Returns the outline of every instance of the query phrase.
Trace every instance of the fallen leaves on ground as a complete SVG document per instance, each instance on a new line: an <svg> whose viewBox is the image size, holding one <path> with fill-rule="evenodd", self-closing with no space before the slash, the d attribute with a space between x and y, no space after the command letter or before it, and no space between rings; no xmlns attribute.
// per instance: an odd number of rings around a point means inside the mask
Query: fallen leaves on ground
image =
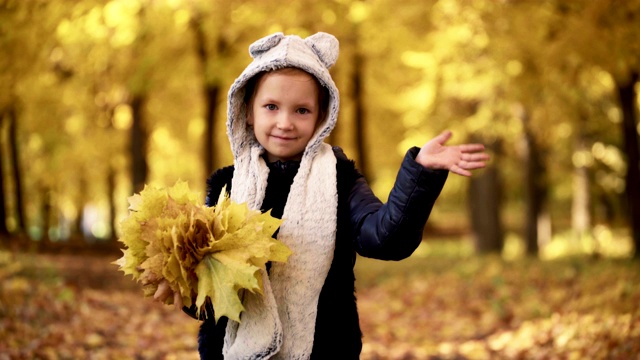
<svg viewBox="0 0 640 360"><path fill-rule="evenodd" d="M418 254L400 262L384 262L359 258L357 265L358 302L364 339L362 360L383 359L639 359L640 353L640 264L634 261L579 258L553 261L525 259L508 262L496 257L457 257ZM173 307L143 298L138 284L122 275L111 262L116 256L44 255L17 254L0 251L0 359L197 359L197 330L200 323Z"/></svg>
<svg viewBox="0 0 640 360"><path fill-rule="evenodd" d="M640 359L640 269L640 264L629 260L613 260L581 258L552 261L528 259L508 262L496 257L442 258L427 256L415 256L398 263L387 263L366 259L358 259L357 274L359 281L358 302L364 339L363 359Z"/></svg>
<svg viewBox="0 0 640 360"><path fill-rule="evenodd" d="M172 306L165 305L143 298L139 286L129 278L124 278L111 263L114 257L100 256L53 256L9 254L0 252L0 270L3 263L20 264L22 268L11 274L0 273L1 282L0 290L0 359L124 359L198 359L196 344L198 322Z"/></svg>

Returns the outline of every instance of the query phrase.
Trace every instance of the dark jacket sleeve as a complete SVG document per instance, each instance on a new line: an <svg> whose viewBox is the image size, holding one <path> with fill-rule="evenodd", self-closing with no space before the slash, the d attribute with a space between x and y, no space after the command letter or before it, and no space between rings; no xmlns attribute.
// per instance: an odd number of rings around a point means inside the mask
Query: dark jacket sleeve
<svg viewBox="0 0 640 360"><path fill-rule="evenodd" d="M207 189L205 203L208 206L215 206L219 197L220 193L224 188L227 193L231 191L231 182L234 170L233 166L228 166L215 171L207 180ZM204 320L206 318L213 318L213 308L209 302L205 303L206 314L200 312L200 320ZM183 311L195 319L199 319L196 315L196 307L194 303L191 307L184 306Z"/></svg>
<svg viewBox="0 0 640 360"><path fill-rule="evenodd" d="M231 187L231 181L233 176L234 166L229 166L220 169L214 172L207 180L207 193L205 203L208 206L215 206L219 197L220 193L224 188L227 193L230 193Z"/></svg>
<svg viewBox="0 0 640 360"><path fill-rule="evenodd" d="M386 260L401 260L411 255L421 242L424 227L434 205L444 185L448 175L448 170L428 170L415 161L420 148L414 147L407 152L399 170L395 183L385 204L380 201L374 194L364 178L360 176L356 179L349 198L351 222L354 233L356 251L362 256Z"/></svg>

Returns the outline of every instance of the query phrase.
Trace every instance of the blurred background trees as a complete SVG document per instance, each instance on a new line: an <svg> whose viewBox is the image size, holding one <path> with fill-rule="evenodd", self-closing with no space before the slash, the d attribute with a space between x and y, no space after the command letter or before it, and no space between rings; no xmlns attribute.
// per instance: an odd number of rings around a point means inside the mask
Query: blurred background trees
<svg viewBox="0 0 640 360"><path fill-rule="evenodd" d="M491 165L471 179L451 177L426 229L430 235L454 233L474 242L477 251L550 256L562 250L603 255L630 255L640 246L640 161L638 139L638 78L640 70L640 0L510 1L423 0L419 1L361 0L298 1L286 4L277 1L195 0L0 0L0 236L3 242L15 241L21 244L111 243L118 236L118 222L127 212L127 198L146 184L166 186L181 178L204 192L204 180L213 169L232 163L225 129L226 91L250 60L247 49L254 40L276 31L305 37L321 30L334 34L341 41L341 55L332 72L342 95L340 121L330 140L356 161L381 199L386 197L407 147L419 146L444 129L454 130L453 142L482 141L493 154Z"/></svg>

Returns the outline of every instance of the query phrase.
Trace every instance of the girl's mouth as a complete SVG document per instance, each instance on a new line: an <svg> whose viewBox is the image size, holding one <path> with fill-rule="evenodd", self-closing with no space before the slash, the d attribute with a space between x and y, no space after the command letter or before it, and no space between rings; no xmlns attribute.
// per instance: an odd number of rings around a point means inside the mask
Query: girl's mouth
<svg viewBox="0 0 640 360"><path fill-rule="evenodd" d="M277 140L282 141L290 141L295 139L295 137L290 137L274 135L271 135L271 137Z"/></svg>

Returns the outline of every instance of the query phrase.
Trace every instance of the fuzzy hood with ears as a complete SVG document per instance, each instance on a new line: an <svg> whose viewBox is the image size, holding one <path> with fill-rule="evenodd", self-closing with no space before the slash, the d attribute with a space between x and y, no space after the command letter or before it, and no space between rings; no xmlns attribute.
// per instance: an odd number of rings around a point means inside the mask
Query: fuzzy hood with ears
<svg viewBox="0 0 640 360"><path fill-rule="evenodd" d="M253 43L249 48L249 52L253 60L235 81L229 90L228 97L227 131L234 159L237 159L246 148L260 146L255 139L254 135L247 125L247 111L244 99L246 85L249 80L260 73L289 67L298 68L314 76L329 93L328 111L325 119L321 119L320 125L306 147L303 156L313 156L322 142L330 133L335 126L337 120L339 108L339 92L329 72L329 68L335 64L339 53L339 44L337 39L331 34L320 32L303 39L295 35L286 36L281 33L276 33L265 37Z"/></svg>

